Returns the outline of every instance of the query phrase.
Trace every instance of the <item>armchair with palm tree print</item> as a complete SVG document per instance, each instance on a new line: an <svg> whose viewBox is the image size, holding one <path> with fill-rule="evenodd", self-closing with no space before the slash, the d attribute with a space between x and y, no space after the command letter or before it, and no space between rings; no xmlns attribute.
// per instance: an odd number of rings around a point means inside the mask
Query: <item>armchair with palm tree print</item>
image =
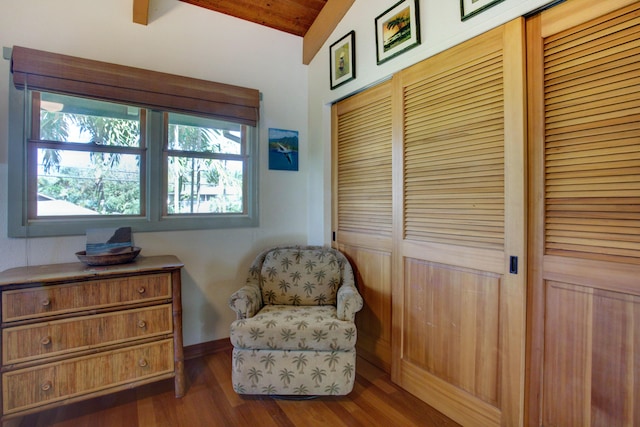
<svg viewBox="0 0 640 427"><path fill-rule="evenodd" d="M333 248L314 246L282 246L263 251L252 264L246 284L231 296L228 304L236 312L237 320L231 324L230 338L234 347L232 375L234 389L241 394L322 395L343 395L351 391L355 377L355 345L357 337L355 314L363 307L363 300L356 288L352 268L345 256Z"/></svg>

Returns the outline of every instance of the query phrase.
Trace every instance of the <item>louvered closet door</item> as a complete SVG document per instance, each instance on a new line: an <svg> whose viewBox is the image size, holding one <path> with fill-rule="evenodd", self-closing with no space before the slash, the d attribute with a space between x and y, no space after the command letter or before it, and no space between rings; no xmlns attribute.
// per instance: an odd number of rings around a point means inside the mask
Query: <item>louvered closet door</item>
<svg viewBox="0 0 640 427"><path fill-rule="evenodd" d="M640 426L640 2L621 1L573 0L558 6L526 22L532 72L529 84L530 111L532 246L531 306L532 322L531 395L528 418L532 425L559 426Z"/></svg>
<svg viewBox="0 0 640 427"><path fill-rule="evenodd" d="M365 301L364 309L355 317L358 330L358 354L389 372L391 361L391 275L392 192L391 123L391 82L386 82L334 105L332 112L334 167L333 180L334 198L333 229L335 233L335 245L348 256L356 271L358 288Z"/></svg>
<svg viewBox="0 0 640 427"><path fill-rule="evenodd" d="M394 138L402 155L394 159L396 205L394 228L394 289L393 312L394 325L392 378L403 387L465 426L518 425L523 422L525 317L525 187L524 22L518 19L416 65L394 77L394 116L400 124L395 130ZM514 274L509 274L510 256L517 257L519 265L514 260Z"/></svg>

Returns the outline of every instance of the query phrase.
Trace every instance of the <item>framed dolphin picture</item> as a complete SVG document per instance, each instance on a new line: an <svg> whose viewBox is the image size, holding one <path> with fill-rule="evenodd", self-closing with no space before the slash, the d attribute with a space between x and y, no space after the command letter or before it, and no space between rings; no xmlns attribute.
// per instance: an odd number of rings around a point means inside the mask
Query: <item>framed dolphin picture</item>
<svg viewBox="0 0 640 427"><path fill-rule="evenodd" d="M269 128L269 170L277 170L298 171L298 131Z"/></svg>

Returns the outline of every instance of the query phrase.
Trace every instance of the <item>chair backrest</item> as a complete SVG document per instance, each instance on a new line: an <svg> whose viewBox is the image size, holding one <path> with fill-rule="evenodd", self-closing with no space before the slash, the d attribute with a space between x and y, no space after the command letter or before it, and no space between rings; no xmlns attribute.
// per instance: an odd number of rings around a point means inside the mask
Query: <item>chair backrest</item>
<svg viewBox="0 0 640 427"><path fill-rule="evenodd" d="M333 249L321 247L295 247L293 248L275 248L266 253L260 270L262 298L265 304L310 305L335 305L337 291L341 283L341 274L342 270L340 262Z"/></svg>

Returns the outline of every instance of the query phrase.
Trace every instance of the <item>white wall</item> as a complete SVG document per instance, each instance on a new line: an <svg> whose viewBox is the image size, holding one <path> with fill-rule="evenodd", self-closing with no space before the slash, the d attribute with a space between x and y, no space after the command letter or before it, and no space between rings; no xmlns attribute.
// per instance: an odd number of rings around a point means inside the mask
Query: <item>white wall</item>
<svg viewBox="0 0 640 427"><path fill-rule="evenodd" d="M158 233L135 233L135 243L143 248L142 255L175 254L184 262L183 283L184 343L188 345L229 337L228 327L234 316L227 304L228 296L244 282L249 264L259 250L273 243L306 243L308 222L307 183L309 176L307 141L308 67L301 65L303 39L174 0L151 0L149 26L132 23L132 0L21 0L1 2L0 11L0 46L10 47L15 45L259 89L262 93L260 135L260 228ZM7 158L9 61L0 61L0 270L18 266L78 261L73 254L84 248L84 236L52 238L7 239ZM298 130L300 139L300 172L268 171L267 134L269 127Z"/></svg>
<svg viewBox="0 0 640 427"><path fill-rule="evenodd" d="M374 22L377 17L395 4L398 0L356 0L348 12L309 66L309 120L310 197L309 201L310 223L310 240L316 242L329 242L331 236L330 139L330 104L390 77L395 73L437 53L547 4L551 0L506 0L463 22L460 17L460 1L419 0L421 39L420 45L378 66L376 60ZM329 46L352 30L356 33L356 79L330 91L329 76Z"/></svg>

